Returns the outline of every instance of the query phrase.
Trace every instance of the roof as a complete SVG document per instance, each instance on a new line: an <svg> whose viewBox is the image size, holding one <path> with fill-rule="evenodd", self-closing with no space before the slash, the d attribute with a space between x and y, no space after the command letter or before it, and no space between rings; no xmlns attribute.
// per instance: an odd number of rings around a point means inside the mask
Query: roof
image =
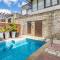
<svg viewBox="0 0 60 60"><path fill-rule="evenodd" d="M13 14L10 14L0 13L0 19L3 19L8 18L13 16Z"/></svg>
<svg viewBox="0 0 60 60"><path fill-rule="evenodd" d="M23 8L21 9L28 9L32 8L31 3L29 2L21 7Z"/></svg>

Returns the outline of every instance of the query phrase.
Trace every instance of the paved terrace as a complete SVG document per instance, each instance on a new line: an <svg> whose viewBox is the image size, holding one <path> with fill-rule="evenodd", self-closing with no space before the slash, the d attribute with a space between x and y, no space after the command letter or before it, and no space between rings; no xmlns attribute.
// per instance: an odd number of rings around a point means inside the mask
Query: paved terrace
<svg viewBox="0 0 60 60"><path fill-rule="evenodd" d="M44 50L48 47L51 51L51 48L54 48L52 47L50 47L50 44L48 43L46 44L42 47L39 49L37 50L39 51L37 51L30 56L27 60L60 60L60 56L58 56L54 54L51 53L55 53L54 52L50 53L49 53ZM54 47L55 52L57 51L60 51L60 44L58 48L56 45L53 45L57 47ZM56 49L56 50L55 51L55 49ZM58 49L59 50L57 50L57 49Z"/></svg>
<svg viewBox="0 0 60 60"><path fill-rule="evenodd" d="M40 55L35 59L33 60L60 60L60 57L55 56L47 53L45 53Z"/></svg>
<svg viewBox="0 0 60 60"><path fill-rule="evenodd" d="M60 57L56 56L52 54L46 53L48 52L44 52L39 55L37 53L36 56L32 56L29 58L27 59L30 60L60 60ZM39 51L39 53L40 53L40 52Z"/></svg>

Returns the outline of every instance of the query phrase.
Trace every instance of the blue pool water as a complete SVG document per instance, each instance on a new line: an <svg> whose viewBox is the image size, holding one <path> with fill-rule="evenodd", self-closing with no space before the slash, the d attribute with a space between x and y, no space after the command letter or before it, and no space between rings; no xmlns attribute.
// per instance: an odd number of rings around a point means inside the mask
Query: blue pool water
<svg viewBox="0 0 60 60"><path fill-rule="evenodd" d="M45 44L45 42L41 41L34 40L32 39L28 39L28 38L24 40L19 42L14 42L13 39L10 43L9 41L6 45L6 42L1 42L0 45L0 60L27 60L29 56L39 49L41 46Z"/></svg>

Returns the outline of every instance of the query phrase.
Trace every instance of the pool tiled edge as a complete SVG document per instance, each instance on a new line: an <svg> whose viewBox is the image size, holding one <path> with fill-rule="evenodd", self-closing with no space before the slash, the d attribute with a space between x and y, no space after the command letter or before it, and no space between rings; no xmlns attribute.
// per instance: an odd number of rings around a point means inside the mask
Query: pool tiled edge
<svg viewBox="0 0 60 60"><path fill-rule="evenodd" d="M45 44L34 53L26 60L35 60L40 54L44 53L45 48L47 48L49 43L47 43Z"/></svg>

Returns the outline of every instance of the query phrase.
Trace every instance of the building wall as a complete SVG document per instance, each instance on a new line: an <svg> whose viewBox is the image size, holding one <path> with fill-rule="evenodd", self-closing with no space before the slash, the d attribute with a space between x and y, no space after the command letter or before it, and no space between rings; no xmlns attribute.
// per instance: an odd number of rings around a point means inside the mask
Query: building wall
<svg viewBox="0 0 60 60"><path fill-rule="evenodd" d="M29 7L33 6L32 7L31 9L28 9L28 12L26 13L31 14L34 12L38 12L36 11L42 10L46 8L55 6L60 5L60 0L32 0L31 2L31 6ZM26 7L27 7L27 6L26 5ZM25 9L26 11L26 8ZM23 12L23 9L22 10ZM30 11L29 11L29 10L30 10Z"/></svg>
<svg viewBox="0 0 60 60"><path fill-rule="evenodd" d="M27 34L27 23L28 21L31 21L31 35L35 35L35 21L42 20L42 37L45 37L45 38L50 38L52 35L55 35L55 34L59 33L60 36L59 30L60 31L60 27L59 27L60 26L60 0L31 0L31 3L32 3L32 9L28 9L27 13L28 12L29 15L28 16L26 16L20 19L21 21L24 21L21 23L21 25L23 27L21 31L22 31L22 34L24 34L24 35ZM30 15L30 16L29 16ZM22 23L23 23L23 24ZM26 27L26 28L25 28ZM26 32L25 32L26 31Z"/></svg>
<svg viewBox="0 0 60 60"><path fill-rule="evenodd" d="M0 29L3 28L8 27L9 24L15 23L17 27L16 30L17 28L17 32L20 32L21 31L20 20L21 19L14 19L20 17L18 13L17 16L15 13L14 16L13 16L3 19L0 20ZM11 19L10 20L10 18L11 18ZM8 22L8 20L9 20L9 21Z"/></svg>
<svg viewBox="0 0 60 60"><path fill-rule="evenodd" d="M53 32L57 33L58 32L59 34L60 30L60 11L56 11L54 14L53 27L54 25L53 30Z"/></svg>
<svg viewBox="0 0 60 60"><path fill-rule="evenodd" d="M60 32L60 10L55 10L57 11L45 12L47 13L38 14L26 17L25 17L21 20L23 20L23 27L22 31L24 32L22 32L24 35L27 34L27 21L31 21L32 22L31 25L31 35L35 35L35 23L34 22L38 20L42 20L42 37L44 37L49 38L52 34L56 34ZM25 33L25 31L26 31L26 32Z"/></svg>

